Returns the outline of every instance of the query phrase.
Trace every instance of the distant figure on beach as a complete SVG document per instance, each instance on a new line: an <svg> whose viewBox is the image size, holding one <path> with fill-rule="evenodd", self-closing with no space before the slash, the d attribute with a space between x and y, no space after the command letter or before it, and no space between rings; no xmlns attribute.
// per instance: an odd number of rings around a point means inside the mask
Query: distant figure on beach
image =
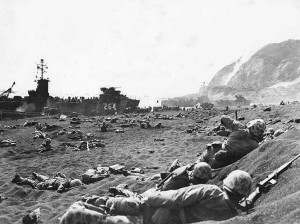
<svg viewBox="0 0 300 224"><path fill-rule="evenodd" d="M146 122L140 122L140 127L143 129L150 129L152 127L149 121L144 121Z"/></svg>
<svg viewBox="0 0 300 224"><path fill-rule="evenodd" d="M246 172L241 170L235 170L228 175L223 181L223 190L215 185L201 184L187 187L176 190L162 191L147 191L143 194L137 195L119 197L97 196L93 196L82 201L74 203L61 218L60 224L71 224L88 223L92 224L101 223L110 223L105 222L106 218L110 219L116 215L125 215L136 216L143 215L143 224L151 224L188 223L199 222L209 220L219 221L231 218L239 214L238 209L242 206L238 203L250 194L252 182L250 175ZM122 224L127 222L118 222Z"/></svg>
<svg viewBox="0 0 300 224"><path fill-rule="evenodd" d="M33 172L33 174L32 172L33 178L31 179L22 177L18 174L13 178L12 183L15 183L19 185L27 185L40 190L57 190L58 193L61 193L67 191L72 188L78 186L82 185L82 184L81 180L77 179L66 178L65 174L59 173L55 174L51 179L50 177Z"/></svg>
<svg viewBox="0 0 300 224"><path fill-rule="evenodd" d="M223 167L235 162L255 149L259 146L259 144L263 139L263 135L266 128L265 122L261 119L256 119L248 122L246 126L228 116L224 115L221 118L221 125L228 129L232 131L229 135L227 140L223 142L220 148L211 156L209 149L200 157L198 161L208 162L212 168L216 168Z"/></svg>
<svg viewBox="0 0 300 224"><path fill-rule="evenodd" d="M39 153L41 153L53 150L53 147L51 145L51 140L52 139L48 138L44 141L46 142L42 144L39 150Z"/></svg>
<svg viewBox="0 0 300 224"><path fill-rule="evenodd" d="M101 132L107 132L107 126L105 122L103 122L101 128Z"/></svg>

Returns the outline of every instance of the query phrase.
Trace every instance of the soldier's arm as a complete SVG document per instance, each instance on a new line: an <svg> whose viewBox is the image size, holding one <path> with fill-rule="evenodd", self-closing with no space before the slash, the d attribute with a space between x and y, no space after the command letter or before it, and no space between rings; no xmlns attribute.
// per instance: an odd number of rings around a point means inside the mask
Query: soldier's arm
<svg viewBox="0 0 300 224"><path fill-rule="evenodd" d="M232 131L242 129L246 127L241 123L237 121L226 115L223 115L221 118L221 124L226 128L232 130Z"/></svg>
<svg viewBox="0 0 300 224"><path fill-rule="evenodd" d="M187 187L176 190L163 191L161 192L159 191L149 195L143 199L144 202L155 208L164 207L172 209L176 209L185 207L190 206L199 201L203 199L207 193L206 190L198 185L194 185L194 186Z"/></svg>

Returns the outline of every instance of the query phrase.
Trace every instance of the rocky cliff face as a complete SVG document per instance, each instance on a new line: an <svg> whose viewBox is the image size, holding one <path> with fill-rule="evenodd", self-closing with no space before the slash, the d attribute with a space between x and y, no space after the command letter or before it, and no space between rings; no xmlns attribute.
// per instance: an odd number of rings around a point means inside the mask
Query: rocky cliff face
<svg viewBox="0 0 300 224"><path fill-rule="evenodd" d="M270 103L276 103L282 100L289 101L300 100L300 40L289 40L284 42L269 44L258 51L248 60L241 63L240 59L233 63L224 67L218 72L216 74L209 84L209 96L214 99L222 97L222 93L225 98L230 95L241 94L255 102Z"/></svg>
<svg viewBox="0 0 300 224"><path fill-rule="evenodd" d="M212 80L210 81L209 86L210 87L222 86L227 85L228 82L230 78L230 73L231 75L234 71L234 68L237 63L238 62L235 62L231 64L226 66L216 73Z"/></svg>

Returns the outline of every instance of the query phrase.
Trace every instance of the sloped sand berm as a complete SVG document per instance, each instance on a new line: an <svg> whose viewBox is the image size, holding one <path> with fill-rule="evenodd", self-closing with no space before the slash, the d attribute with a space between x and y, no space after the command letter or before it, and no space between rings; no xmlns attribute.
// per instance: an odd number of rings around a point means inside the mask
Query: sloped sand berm
<svg viewBox="0 0 300 224"><path fill-rule="evenodd" d="M50 224L58 223L58 219L72 203L78 200L83 195L100 194L106 192L110 186L115 186L121 183L127 183L131 190L141 193L156 184L152 182L136 180L136 177L117 175L112 175L108 178L96 183L88 185L60 194L55 191L39 191L26 186L19 186L10 182L17 172L22 176L30 177L32 172L36 171L50 176L58 172L62 172L71 177L77 178L88 169L98 164L105 166L113 165L117 163L125 165L129 169L133 167L160 166L158 170L146 170L145 175L150 176L159 172L165 171L175 158L186 164L195 161L197 153L204 150L205 144L217 140L223 140L225 137L215 136L209 136L205 133L194 135L183 132L202 118L206 113L200 111L196 113L190 113L188 118L179 118L175 120L151 120L152 125L161 121L166 128L160 129L141 129L137 127L125 129L125 133L114 133L115 126L110 127L111 132L101 133L97 127L93 127L91 123L87 122L80 125L80 129L85 133L93 133L97 139L101 139L107 143L105 148L92 149L88 151L74 151L70 148L65 148L58 145L62 142L71 140L64 136L56 136L57 130L48 133L56 150L42 154L37 153L37 149L44 140L40 139L33 140L34 127L18 127L14 129L4 128L5 125L23 124L25 119L0 121L0 129L4 131L0 135L0 140L9 138L17 142L17 146L0 148L0 194L8 198L0 204L0 223L21 223L22 217L29 211L39 207L41 211L41 219L39 223ZM252 176L255 183L259 182L274 170L300 153L300 131L299 126L296 122L287 123L292 119L300 118L300 104L280 106L272 106L272 111L264 112L264 106L253 109L239 109L239 117L245 117L244 122L256 118L262 118L269 121L281 120L266 126L276 128L291 129L274 140L267 142L239 161L215 173L215 178L209 182L221 186L223 180L229 172L238 168L249 172ZM270 191L262 195L256 203L254 209L248 213L223 222L224 223L297 223L300 219L300 159L294 162L292 166L279 177L278 182ZM211 116L207 123L199 125L207 132L218 123L220 115L225 112L216 110L216 116ZM38 121L56 125L69 128L69 121L60 122L52 118L37 118ZM165 141L154 141L155 138L163 138ZM140 219L133 219L136 223L140 223ZM176 115L179 112L167 112ZM233 111L229 115L234 117ZM152 149L155 153L149 153Z"/></svg>

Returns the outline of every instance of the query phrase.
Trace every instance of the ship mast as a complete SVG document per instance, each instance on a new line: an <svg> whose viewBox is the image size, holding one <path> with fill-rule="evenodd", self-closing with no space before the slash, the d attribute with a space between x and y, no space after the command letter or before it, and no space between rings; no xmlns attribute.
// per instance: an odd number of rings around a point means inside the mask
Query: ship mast
<svg viewBox="0 0 300 224"><path fill-rule="evenodd" d="M44 69L48 69L47 65L44 63L44 59L41 59L41 63L39 64L37 64L37 70L41 70L41 80L45 79L44 78L44 73L47 71Z"/></svg>

